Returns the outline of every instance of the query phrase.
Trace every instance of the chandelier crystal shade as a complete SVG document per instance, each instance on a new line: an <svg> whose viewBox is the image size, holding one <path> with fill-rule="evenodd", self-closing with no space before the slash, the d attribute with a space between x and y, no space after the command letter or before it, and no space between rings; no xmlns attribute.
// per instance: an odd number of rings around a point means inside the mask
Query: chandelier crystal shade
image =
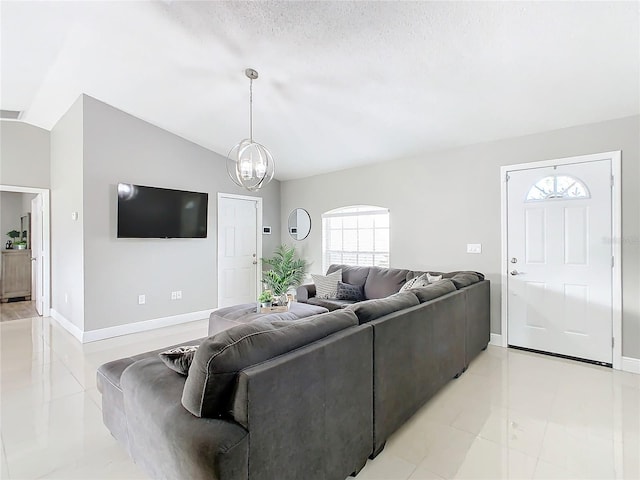
<svg viewBox="0 0 640 480"><path fill-rule="evenodd" d="M253 101L252 88L253 80L258 79L258 72L253 69L249 68L245 70L245 74L250 80L250 135L248 139L244 139L232 147L227 157L227 171L231 180L239 186L251 191L257 191L271 181L275 172L275 166L273 158L271 154L267 148L253 140L253 116L252 105Z"/></svg>

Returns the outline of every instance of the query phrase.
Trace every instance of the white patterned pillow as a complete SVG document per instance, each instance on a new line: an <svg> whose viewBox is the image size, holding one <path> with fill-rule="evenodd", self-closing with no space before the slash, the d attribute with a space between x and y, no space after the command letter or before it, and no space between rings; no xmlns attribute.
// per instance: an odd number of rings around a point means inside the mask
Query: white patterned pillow
<svg viewBox="0 0 640 480"><path fill-rule="evenodd" d="M423 274L418 277L414 277L414 278L409 280L404 284L400 290L400 292L406 291L415 288L426 286L430 283L427 278L427 274Z"/></svg>
<svg viewBox="0 0 640 480"><path fill-rule="evenodd" d="M338 282L342 281L342 270L340 269L326 276L315 274L310 274L316 287L316 298L337 298L337 292Z"/></svg>
<svg viewBox="0 0 640 480"><path fill-rule="evenodd" d="M428 282L429 283L433 283L442 280L443 276L441 275L436 275L438 276L431 275L428 273L426 274Z"/></svg>

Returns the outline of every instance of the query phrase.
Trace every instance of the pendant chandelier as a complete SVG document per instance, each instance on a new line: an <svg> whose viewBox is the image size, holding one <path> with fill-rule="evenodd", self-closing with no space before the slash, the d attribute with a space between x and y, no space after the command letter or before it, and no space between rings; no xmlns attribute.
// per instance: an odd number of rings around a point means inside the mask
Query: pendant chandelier
<svg viewBox="0 0 640 480"><path fill-rule="evenodd" d="M253 69L249 68L245 70L245 75L250 79L250 137L242 140L231 149L227 157L227 171L232 181L239 186L251 191L257 191L271 181L275 172L275 167L273 158L267 148L253 140L253 116L252 105L253 99L252 88L253 80L258 79L258 72Z"/></svg>

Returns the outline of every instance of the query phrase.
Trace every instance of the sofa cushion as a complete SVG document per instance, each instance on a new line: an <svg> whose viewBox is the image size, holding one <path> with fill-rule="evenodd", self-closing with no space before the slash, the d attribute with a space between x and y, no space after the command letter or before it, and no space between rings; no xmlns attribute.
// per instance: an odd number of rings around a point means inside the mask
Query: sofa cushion
<svg viewBox="0 0 640 480"><path fill-rule="evenodd" d="M307 303L316 306L323 307L331 311L341 309L356 303L356 301L352 300L328 299L324 299L315 297L311 297Z"/></svg>
<svg viewBox="0 0 640 480"><path fill-rule="evenodd" d="M311 276L316 287L316 297L321 298L336 298L338 282L342 280L342 270L337 270L327 275L311 274Z"/></svg>
<svg viewBox="0 0 640 480"><path fill-rule="evenodd" d="M351 306L347 307L347 310L352 310L357 316L360 324L366 323L391 313L418 305L420 303L415 294L410 292L402 292L391 295L385 298L369 300L357 303Z"/></svg>
<svg viewBox="0 0 640 480"><path fill-rule="evenodd" d="M443 279L426 286L412 289L410 291L416 295L421 304L449 293L456 291L456 288L451 279Z"/></svg>
<svg viewBox="0 0 640 480"><path fill-rule="evenodd" d="M229 413L238 372L247 367L270 359L325 337L333 333L358 324L357 316L351 311L341 310L318 315L294 322L267 322L257 321L228 329L204 340L197 351L187 377L182 397L182 405L194 415L200 417L216 417Z"/></svg>
<svg viewBox="0 0 640 480"><path fill-rule="evenodd" d="M471 272L461 272L451 277L451 281L453 282L457 289L463 288L472 284L479 282L480 278L475 273Z"/></svg>
<svg viewBox="0 0 640 480"><path fill-rule="evenodd" d="M185 345L166 350L158 354L163 363L172 370L182 375L187 375L195 354L198 348L198 345Z"/></svg>
<svg viewBox="0 0 640 480"><path fill-rule="evenodd" d="M106 381L121 392L120 382L123 371L132 364L140 360L153 357L166 350L187 344L192 345L198 345L206 338L199 338L188 342L174 345L128 357L118 359L104 364L99 367L97 371L97 386L99 391L103 394Z"/></svg>
<svg viewBox="0 0 640 480"><path fill-rule="evenodd" d="M408 270L382 268L380 267L371 267L365 283L365 297L368 299L375 299L384 298L397 293L406 281Z"/></svg>
<svg viewBox="0 0 640 480"><path fill-rule="evenodd" d="M338 282L336 299L341 300L346 300L361 301L365 300L364 293L364 285L354 285L342 282Z"/></svg>
<svg viewBox="0 0 640 480"><path fill-rule="evenodd" d="M354 266L338 264L331 264L327 270L327 274L334 272L338 270L342 270L342 281L349 284L356 285L364 285L370 270L370 267Z"/></svg>

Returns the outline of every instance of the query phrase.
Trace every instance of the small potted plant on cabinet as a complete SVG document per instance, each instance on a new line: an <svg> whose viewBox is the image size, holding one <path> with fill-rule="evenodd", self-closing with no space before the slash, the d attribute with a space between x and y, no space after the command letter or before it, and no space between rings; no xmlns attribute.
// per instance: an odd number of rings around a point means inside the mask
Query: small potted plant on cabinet
<svg viewBox="0 0 640 480"><path fill-rule="evenodd" d="M271 290L266 289L268 290L265 290L259 295L258 300L263 308L270 307L272 306L273 299L273 295L271 291Z"/></svg>
<svg viewBox="0 0 640 480"><path fill-rule="evenodd" d="M7 234L11 239L5 245L7 249L12 249L14 244L15 240L16 239L20 237L20 233L16 230L12 230L7 233Z"/></svg>

